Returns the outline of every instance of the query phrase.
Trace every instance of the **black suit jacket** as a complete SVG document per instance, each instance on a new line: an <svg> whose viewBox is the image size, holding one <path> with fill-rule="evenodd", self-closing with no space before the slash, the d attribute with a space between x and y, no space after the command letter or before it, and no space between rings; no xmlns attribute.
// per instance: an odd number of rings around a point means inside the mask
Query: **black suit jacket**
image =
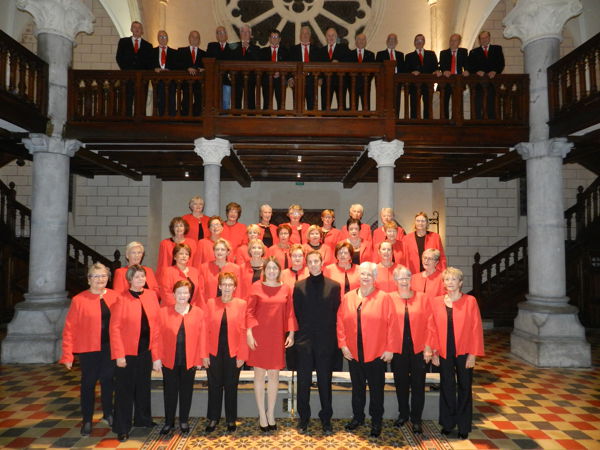
<svg viewBox="0 0 600 450"><path fill-rule="evenodd" d="M166 58L165 69L170 70L177 70L178 68L177 50L167 47L167 53ZM152 49L151 58L151 69L160 68L160 47L156 47Z"/></svg>
<svg viewBox="0 0 600 450"><path fill-rule="evenodd" d="M243 54L242 47L242 42L231 43L230 46L233 58L235 60L244 61L242 60L254 61L259 60L260 56L260 47L253 44L250 44L246 51L245 55Z"/></svg>
<svg viewBox="0 0 600 450"><path fill-rule="evenodd" d="M301 44L296 44L290 48L289 53L289 61L299 62L303 62L302 54L303 50ZM319 53L319 47L311 43L309 49L309 62L317 62L320 60Z"/></svg>
<svg viewBox="0 0 600 450"><path fill-rule="evenodd" d="M463 70L469 70L468 61L468 53L467 49L463 48L458 48L456 55L456 65L458 74L462 74ZM440 52L440 60L439 67L441 71L450 71L451 69L452 53L451 49L447 49Z"/></svg>
<svg viewBox="0 0 600 450"><path fill-rule="evenodd" d="M346 44L339 43L335 45L335 46L331 60L329 57L329 48L327 44L320 48L318 53L320 61L325 62L330 62L336 60L340 62L347 61L349 57L350 50Z"/></svg>
<svg viewBox="0 0 600 450"><path fill-rule="evenodd" d="M404 54L399 51L395 50L396 70L397 73L406 73L404 58ZM376 56L376 62L382 62L390 59L389 51L387 49L378 52Z"/></svg>
<svg viewBox="0 0 600 450"><path fill-rule="evenodd" d="M210 58L214 58L218 60L234 60L233 50L228 42L225 46L223 51L221 50L221 46L219 42L211 42L207 45L206 56Z"/></svg>
<svg viewBox="0 0 600 450"><path fill-rule="evenodd" d="M469 70L472 72L482 71L486 73L493 71L500 74L504 70L505 62L502 47L498 45L490 45L488 48L488 56L486 57L481 46L475 48L470 51L468 60Z"/></svg>
<svg viewBox="0 0 600 450"><path fill-rule="evenodd" d="M140 45L137 53L134 52L134 46L132 41L132 37L126 37L120 39L117 47L116 60L121 70L141 70L148 69L152 67L151 61L152 45L147 41L140 39Z"/></svg>
<svg viewBox="0 0 600 450"><path fill-rule="evenodd" d="M423 64L421 65L420 59L415 49L415 51L408 53L405 57L405 61L406 71L409 72L418 71L425 74L430 74L435 72L438 68L438 61L435 52L429 50L425 50L423 57Z"/></svg>
<svg viewBox="0 0 600 450"><path fill-rule="evenodd" d="M375 62L375 56L373 52L366 49L363 49L363 62L367 63L371 62ZM355 49L348 52L347 58L344 62L351 62L358 63L358 53L357 49Z"/></svg>
<svg viewBox="0 0 600 450"><path fill-rule="evenodd" d="M264 61L271 61L272 56L271 47L272 46L268 46L260 49L259 60ZM277 61L280 62L285 61L289 61L289 53L287 49L279 44L277 55Z"/></svg>
<svg viewBox="0 0 600 450"><path fill-rule="evenodd" d="M206 57L206 52L198 48L196 59L195 63L192 62L192 58L190 49L189 45L184 47L181 47L177 49L178 55L177 57L178 61L178 67L182 70L186 70L193 67L196 68L203 68L202 59Z"/></svg>
<svg viewBox="0 0 600 450"><path fill-rule="evenodd" d="M295 346L302 348L303 346L316 345L318 349L324 352L331 352L337 350L336 320L341 298L341 289L340 284L322 275L316 276L311 276L296 283L294 288L293 295L294 310L298 324L298 330L295 334Z"/></svg>

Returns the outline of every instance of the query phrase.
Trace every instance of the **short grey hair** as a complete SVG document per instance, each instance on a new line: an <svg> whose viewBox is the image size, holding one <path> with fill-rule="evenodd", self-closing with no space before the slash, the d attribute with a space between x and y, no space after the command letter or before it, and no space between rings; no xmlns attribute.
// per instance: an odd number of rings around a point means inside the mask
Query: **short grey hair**
<svg viewBox="0 0 600 450"><path fill-rule="evenodd" d="M402 275L405 275L406 278L410 278L412 275L411 271L405 266L403 265L399 265L394 269L393 274L394 280L399 280L397 279L403 278Z"/></svg>
<svg viewBox="0 0 600 450"><path fill-rule="evenodd" d="M372 273L373 278L377 278L377 266L374 262L366 261L359 265L359 273L363 271L363 270L367 270Z"/></svg>

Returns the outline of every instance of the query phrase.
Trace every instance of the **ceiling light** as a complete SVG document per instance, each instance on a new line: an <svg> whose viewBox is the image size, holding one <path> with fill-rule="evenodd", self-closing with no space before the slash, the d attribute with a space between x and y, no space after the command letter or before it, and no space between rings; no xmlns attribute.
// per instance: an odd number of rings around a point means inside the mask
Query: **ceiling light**
<svg viewBox="0 0 600 450"><path fill-rule="evenodd" d="M301 178L301 173L299 172L297 172L297 176L296 174L297 178Z"/></svg>
<svg viewBox="0 0 600 450"><path fill-rule="evenodd" d="M302 162L302 155L298 155L297 157L297 161L300 162Z"/></svg>
<svg viewBox="0 0 600 450"><path fill-rule="evenodd" d="M186 170L184 174L184 175L187 179L190 175L189 171Z"/></svg>
<svg viewBox="0 0 600 450"><path fill-rule="evenodd" d="M410 180L411 178L411 174L409 173L407 173L403 175L403 179L406 180Z"/></svg>

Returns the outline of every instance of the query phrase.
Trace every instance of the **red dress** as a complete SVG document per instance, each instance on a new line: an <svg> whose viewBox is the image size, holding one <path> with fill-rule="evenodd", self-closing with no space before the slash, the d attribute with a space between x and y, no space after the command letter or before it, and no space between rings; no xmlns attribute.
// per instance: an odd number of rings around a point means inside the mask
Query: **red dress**
<svg viewBox="0 0 600 450"><path fill-rule="evenodd" d="M280 370L285 367L285 334L289 331L296 331L298 327L294 312L292 296L292 290L285 284L275 287L266 286L259 281L253 284L249 298L247 314L247 327L253 329L253 335L258 345L255 350L250 350L247 365L269 370Z"/></svg>

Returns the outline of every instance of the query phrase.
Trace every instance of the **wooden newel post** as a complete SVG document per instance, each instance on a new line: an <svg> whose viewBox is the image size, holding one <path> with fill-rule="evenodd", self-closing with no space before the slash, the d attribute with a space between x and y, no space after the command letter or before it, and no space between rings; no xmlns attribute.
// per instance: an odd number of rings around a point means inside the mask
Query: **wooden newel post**
<svg viewBox="0 0 600 450"><path fill-rule="evenodd" d="M473 293L479 302L481 302L480 296L481 290L481 282L482 284L480 257L479 251L474 256L474 262L472 266L472 275Z"/></svg>

